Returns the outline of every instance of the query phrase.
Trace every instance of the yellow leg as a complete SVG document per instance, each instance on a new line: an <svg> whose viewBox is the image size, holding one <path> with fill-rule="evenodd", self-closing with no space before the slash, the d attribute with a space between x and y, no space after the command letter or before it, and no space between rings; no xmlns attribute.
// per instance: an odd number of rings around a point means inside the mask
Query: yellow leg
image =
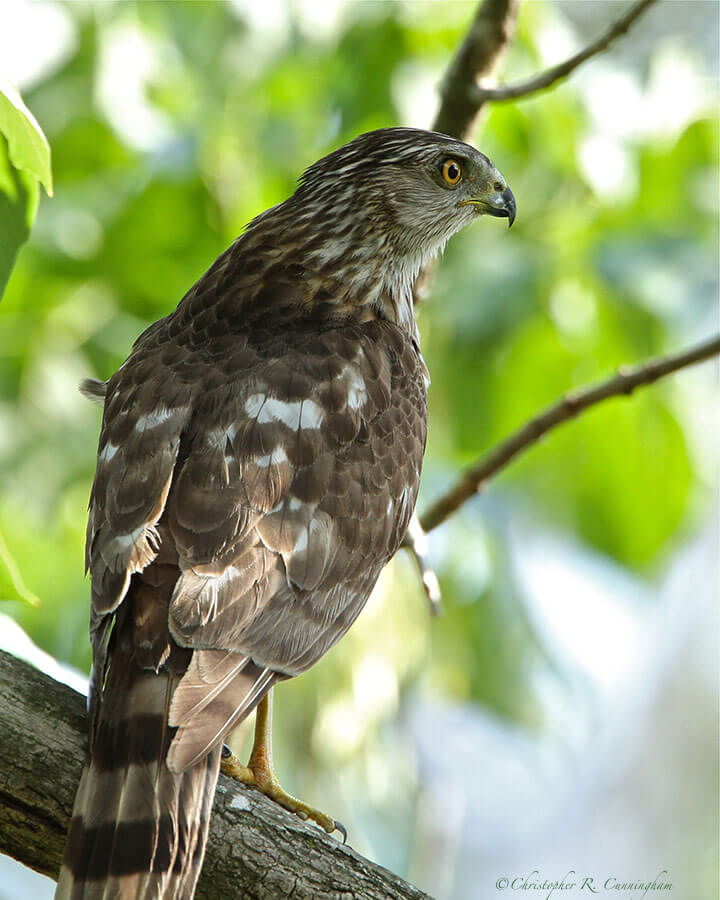
<svg viewBox="0 0 720 900"><path fill-rule="evenodd" d="M223 757L221 767L223 773L261 792L286 809L304 819L310 819L315 822L329 834L338 829L346 839L346 831L340 823L289 794L282 788L274 772L272 756L272 690L256 707L255 737L252 750L247 766L242 765L234 754Z"/></svg>

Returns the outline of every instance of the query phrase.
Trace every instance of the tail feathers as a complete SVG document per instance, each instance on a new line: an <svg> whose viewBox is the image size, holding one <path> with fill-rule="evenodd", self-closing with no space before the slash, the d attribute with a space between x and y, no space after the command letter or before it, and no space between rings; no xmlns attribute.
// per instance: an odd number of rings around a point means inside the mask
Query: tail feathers
<svg viewBox="0 0 720 900"><path fill-rule="evenodd" d="M225 736L255 708L279 677L274 671L257 665L241 654L228 651L196 650L191 663L175 691L170 709L169 722L178 727L168 753L167 763L170 770L178 773L194 768L206 754L219 748Z"/></svg>
<svg viewBox="0 0 720 900"><path fill-rule="evenodd" d="M79 390L85 397L93 402L102 404L105 398L107 389L107 383L95 379L87 378L82 380L79 386Z"/></svg>
<svg viewBox="0 0 720 900"><path fill-rule="evenodd" d="M125 672L122 665L111 667L90 759L85 767L78 790L55 900L191 900L202 864L211 809L219 769L221 745L182 773L170 772L165 760L176 729L168 726L170 699L178 677L139 669L131 664Z"/></svg>

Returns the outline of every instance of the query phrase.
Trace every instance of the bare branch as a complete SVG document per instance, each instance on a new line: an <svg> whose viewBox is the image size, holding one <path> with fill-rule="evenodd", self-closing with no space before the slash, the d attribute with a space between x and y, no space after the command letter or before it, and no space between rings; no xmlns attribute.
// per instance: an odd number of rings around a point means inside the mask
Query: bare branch
<svg viewBox="0 0 720 900"><path fill-rule="evenodd" d="M681 353L649 360L634 367L622 367L615 376L583 390L569 393L525 424L466 471L452 488L428 508L420 518L422 529L427 533L442 523L468 500L482 489L486 482L555 427L574 418L587 409L611 397L631 394L636 388L651 384L676 371L720 354L720 335Z"/></svg>
<svg viewBox="0 0 720 900"><path fill-rule="evenodd" d="M0 851L51 877L57 878L74 796L85 756L86 737L85 701L81 695L7 653L0 653ZM197 898L241 897L252 900L291 896L299 900L360 896L372 900L430 900L427 895L320 831L283 810L263 796L221 775L216 793L207 852L196 894Z"/></svg>
<svg viewBox="0 0 720 900"><path fill-rule="evenodd" d="M441 86L441 105L432 127L436 131L467 140L477 116L487 102L521 98L545 89L564 78L585 61L608 48L616 39L625 34L642 13L657 0L639 0L598 39L569 59L521 83L493 88L487 86L492 80L503 53L514 37L519 0L484 0L479 6L471 28L449 66ZM606 397L596 397L592 388L587 394L567 397L528 424L464 474L451 491L431 506L417 524L418 541L409 527L402 545L415 559L433 615L441 611L439 585L435 573L427 567L420 547L427 532L444 521L481 488L484 482L552 427L578 414L581 410ZM413 289L415 305L428 297L433 280L435 264L430 262L421 270ZM661 373L650 378L642 377L628 389L624 381L619 390L612 390L607 396L630 391L640 384L646 384L667 373ZM608 385L616 388L614 378ZM436 598L434 584L438 585Z"/></svg>
<svg viewBox="0 0 720 900"><path fill-rule="evenodd" d="M493 77L504 51L514 36L519 0L484 0L479 6L473 24L447 70L440 87L441 104L432 126L433 130L462 139L467 139L484 101L473 96L471 88L477 85L478 79L487 80Z"/></svg>
<svg viewBox="0 0 720 900"><path fill-rule="evenodd" d="M477 84L470 85L468 91L468 100L479 105L488 102L499 102L527 97L546 89L568 76L585 61L607 49L615 40L626 33L632 25L648 7L654 4L658 0L638 0L624 15L608 28L602 36L568 59L524 81L494 88L481 86Z"/></svg>

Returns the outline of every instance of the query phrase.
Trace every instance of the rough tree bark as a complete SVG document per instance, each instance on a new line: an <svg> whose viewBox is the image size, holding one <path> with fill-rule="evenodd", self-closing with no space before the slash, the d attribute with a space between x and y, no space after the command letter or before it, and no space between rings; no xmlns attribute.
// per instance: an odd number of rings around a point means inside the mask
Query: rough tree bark
<svg viewBox="0 0 720 900"><path fill-rule="evenodd" d="M390 900L422 900L426 895L387 870L364 859L352 849L283 810L263 796L221 775L216 793L207 852L196 897L217 900L224 898L268 900L291 896L294 900ZM85 756L86 738L85 697L12 656L0 650L0 723L0 851L53 878L57 877L74 798Z"/></svg>

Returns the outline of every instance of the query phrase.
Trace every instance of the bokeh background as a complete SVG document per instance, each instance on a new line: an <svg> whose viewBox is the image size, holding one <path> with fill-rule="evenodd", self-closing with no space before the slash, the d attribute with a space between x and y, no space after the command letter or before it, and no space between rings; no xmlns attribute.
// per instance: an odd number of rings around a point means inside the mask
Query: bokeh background
<svg viewBox="0 0 720 900"><path fill-rule="evenodd" d="M442 585L445 615L432 620L412 563L402 553L393 561L354 630L312 672L276 691L276 756L284 785L345 822L352 845L441 899L494 898L498 877L577 875L647 881L665 869L675 900L713 899L718 885L717 612L718 602L718 366L709 362L626 399L611 401L552 434L430 537L430 558ZM19 88L52 144L55 197L43 199L30 241L22 251L0 308L0 533L39 609L11 599L0 602L0 645L28 653L16 622L41 649L81 673L89 671L88 588L82 569L85 516L100 415L75 389L82 376L109 377L145 325L166 313L252 216L289 195L302 168L361 131L397 124L429 126L437 107L437 83L474 13L468 2L65 2L5 0L0 31L0 68ZM418 317L432 377L430 436L419 509L448 488L459 471L558 394L610 374L616 366L689 345L718 329L718 3L660 2L617 44L549 93L487 109L472 139L496 162L514 189L520 211L513 232L484 219L453 240ZM502 76L511 81L564 58L597 34L626 3L525 2ZM0 898L51 897L53 883L0 859Z"/></svg>

